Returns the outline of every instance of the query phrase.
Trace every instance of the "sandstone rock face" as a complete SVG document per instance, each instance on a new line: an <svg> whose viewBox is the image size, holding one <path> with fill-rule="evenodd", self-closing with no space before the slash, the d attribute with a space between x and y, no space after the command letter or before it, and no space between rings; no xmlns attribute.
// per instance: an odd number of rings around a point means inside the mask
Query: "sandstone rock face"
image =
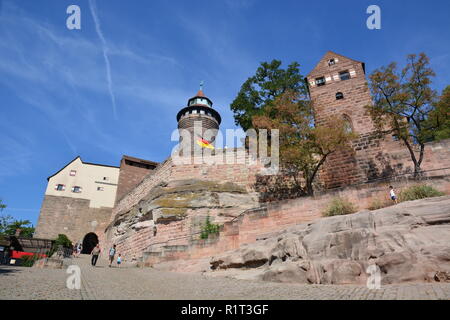
<svg viewBox="0 0 450 320"><path fill-rule="evenodd" d="M382 284L420 281L447 281L450 270L450 196L445 196L402 203L398 205L373 211L364 211L349 215L324 218L311 223L298 225L264 240L244 246L237 251L229 252L213 257L210 262L213 270L231 270L235 273L237 269L246 270L253 269L255 277L266 281L324 284L365 284L370 274L366 273L368 266L374 264L379 267Z"/></svg>
<svg viewBox="0 0 450 320"><path fill-rule="evenodd" d="M152 228L161 223L168 223L189 218L196 221L195 217L200 216L202 222L207 215L214 217L214 222L220 224L225 222L236 216L247 209L257 207L258 205L258 195L255 193L248 193L246 189L238 185L229 182L225 183L218 181L209 181L193 179L186 180L177 180L167 183L163 183L150 190L144 198L135 206L130 210L117 215L114 221L109 227L112 233L112 239L115 243L121 239L125 239L137 231L148 228Z"/></svg>

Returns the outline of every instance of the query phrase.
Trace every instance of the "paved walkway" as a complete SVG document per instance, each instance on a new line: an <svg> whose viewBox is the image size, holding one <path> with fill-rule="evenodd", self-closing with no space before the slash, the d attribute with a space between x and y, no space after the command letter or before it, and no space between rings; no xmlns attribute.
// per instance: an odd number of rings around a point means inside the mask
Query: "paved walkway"
<svg viewBox="0 0 450 320"><path fill-rule="evenodd" d="M147 268L143 269L135 267L109 268L105 260L99 260L98 267L90 267L88 257L73 258L71 263L81 266L82 285L80 290L66 288L66 280L68 276L65 269L42 269L4 266L0 266L0 299L182 299L206 300L213 299L235 300L248 299L352 299L360 300L383 299L450 299L450 284L433 283L429 284L415 284L382 286L380 290L370 290L362 286L306 285L273 283L247 280L240 280L221 277L207 277L201 274L192 274L163 272Z"/></svg>

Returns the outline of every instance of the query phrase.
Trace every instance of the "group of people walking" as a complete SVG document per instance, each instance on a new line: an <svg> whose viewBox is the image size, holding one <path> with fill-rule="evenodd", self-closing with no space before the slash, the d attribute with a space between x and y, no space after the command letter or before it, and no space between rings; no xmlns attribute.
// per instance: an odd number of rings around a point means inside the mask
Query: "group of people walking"
<svg viewBox="0 0 450 320"><path fill-rule="evenodd" d="M101 251L99 244L97 244L93 249L91 252L91 264L92 266L96 266L97 261ZM110 268L115 260L116 252L116 245L113 245L109 250L109 266ZM121 254L118 254L118 256L116 260L117 265L119 268L122 262L122 258Z"/></svg>
<svg viewBox="0 0 450 320"><path fill-rule="evenodd" d="M116 253L116 245L113 245L109 250L109 267L111 267L114 262L114 261L117 261L116 262L119 268L122 262L122 258L121 254L118 254L117 259L115 260ZM92 250L90 254L91 256L91 264L92 266L96 266L99 257L102 251L99 244L97 244ZM74 246L73 254L76 258L77 257L81 254L82 250L83 249L81 244L78 244Z"/></svg>

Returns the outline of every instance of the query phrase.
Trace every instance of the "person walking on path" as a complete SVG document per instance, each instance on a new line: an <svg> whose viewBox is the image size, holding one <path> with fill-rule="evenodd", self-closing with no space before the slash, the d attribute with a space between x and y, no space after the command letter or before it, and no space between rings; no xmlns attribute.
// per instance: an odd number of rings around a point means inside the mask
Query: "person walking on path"
<svg viewBox="0 0 450 320"><path fill-rule="evenodd" d="M91 260L91 264L92 266L96 266L97 261L100 253L101 251L99 244L97 244L93 249L91 252L92 257Z"/></svg>
<svg viewBox="0 0 450 320"><path fill-rule="evenodd" d="M118 254L118 258L117 261L118 267L120 267L122 260L121 254Z"/></svg>
<svg viewBox="0 0 450 320"><path fill-rule="evenodd" d="M109 262L109 267L111 267L112 263L113 263L116 252L116 246L115 243L111 249L110 247L109 254L109 258L110 264Z"/></svg>
<svg viewBox="0 0 450 320"><path fill-rule="evenodd" d="M81 255L82 248L82 244L80 243L79 242L76 246L75 257L79 257L80 253Z"/></svg>
<svg viewBox="0 0 450 320"><path fill-rule="evenodd" d="M396 199L398 199L395 193L393 186L388 187L390 188L390 196L391 200L395 202L396 205L398 202L398 200Z"/></svg>

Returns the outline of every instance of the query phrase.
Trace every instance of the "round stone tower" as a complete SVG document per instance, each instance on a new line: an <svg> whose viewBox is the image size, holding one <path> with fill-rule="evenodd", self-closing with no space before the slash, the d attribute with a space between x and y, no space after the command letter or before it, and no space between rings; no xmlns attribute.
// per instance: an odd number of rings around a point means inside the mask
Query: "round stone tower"
<svg viewBox="0 0 450 320"><path fill-rule="evenodd" d="M180 145L183 146L183 142L186 134L189 134L191 143L191 151L198 146L197 141L203 139L203 141L213 145L217 133L221 122L221 117L219 113L212 108L213 103L209 98L205 96L201 87L196 95L188 100L187 106L181 109L177 114L178 128L180 132ZM189 141L184 141L185 143Z"/></svg>

